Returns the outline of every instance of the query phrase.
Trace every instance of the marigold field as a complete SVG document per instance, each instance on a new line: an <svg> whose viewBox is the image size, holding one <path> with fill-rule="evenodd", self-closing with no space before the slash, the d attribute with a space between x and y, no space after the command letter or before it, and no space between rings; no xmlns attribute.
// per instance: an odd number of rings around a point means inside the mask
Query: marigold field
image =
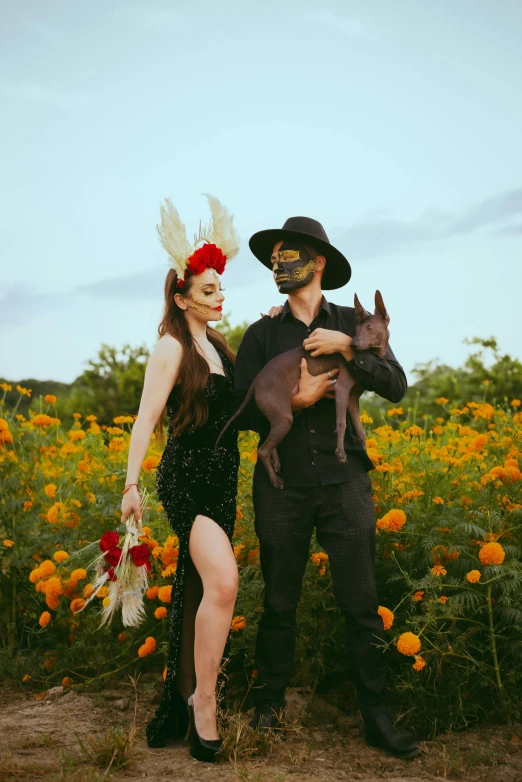
<svg viewBox="0 0 522 782"><path fill-rule="evenodd" d="M389 685L392 702L400 709L403 720L436 731L445 727L461 728L475 721L515 713L522 697L522 472L520 399L496 407L483 400L455 410L448 399L438 399L440 415L433 419L402 408L389 408L378 423L363 413L370 455L376 466L372 474L376 515L376 573L390 670ZM153 563L146 600L148 618L136 629L123 628L119 619L99 630L99 610L106 596L103 589L81 610L93 590L78 552L108 530L117 529L133 416L116 416L113 426L99 426L95 416L76 412L71 420L60 420L59 400L50 395L32 401L29 417L0 408L0 467L2 484L0 528L1 572L1 662L3 675L13 678L37 696L52 684L90 685L140 669L164 669L170 595L177 562L177 541L157 500L151 501L144 517L144 542L150 547ZM341 689L353 697L347 678L342 619L332 593L328 556L313 542L298 617L299 628L294 683ZM250 433L240 434L241 464L234 552L240 569L240 591L232 626L232 658L228 667L236 682L255 683L254 640L262 603L262 583L251 503L251 479L256 456L256 438ZM155 472L162 452L154 438L143 466L141 482L155 499ZM3 394L30 396L30 389L2 384Z"/></svg>

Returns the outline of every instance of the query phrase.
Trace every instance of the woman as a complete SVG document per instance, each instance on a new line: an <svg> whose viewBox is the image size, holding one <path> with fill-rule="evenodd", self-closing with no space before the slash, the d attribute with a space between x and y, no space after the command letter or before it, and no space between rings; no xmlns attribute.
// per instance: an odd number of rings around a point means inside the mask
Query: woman
<svg viewBox="0 0 522 782"><path fill-rule="evenodd" d="M216 691L218 675L227 642L237 592L238 574L231 542L235 520L238 464L237 431L226 433L214 457L215 442L228 417L228 405L232 389L233 355L222 336L207 324L220 321L224 298L219 279L227 261L239 251L231 216L217 200L209 197L213 220L209 227L202 228L192 248L187 241L184 227L170 202L161 210L162 222L158 229L163 246L169 254L171 267L165 282L165 307L157 342L147 366L139 412L133 428L122 508L122 522L132 513L140 520L138 479L153 430L165 407L170 418L168 439L157 473L157 491L169 521L179 540L179 555L171 602L167 673L161 702L146 728L149 747L164 747L168 739L185 736L190 721L190 753L196 760L213 761L221 746L216 723Z"/></svg>

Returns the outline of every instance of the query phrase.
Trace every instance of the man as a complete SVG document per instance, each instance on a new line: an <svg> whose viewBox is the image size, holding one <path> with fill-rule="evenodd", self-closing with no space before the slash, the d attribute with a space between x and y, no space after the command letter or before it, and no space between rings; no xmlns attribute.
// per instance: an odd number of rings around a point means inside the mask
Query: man
<svg viewBox="0 0 522 782"><path fill-rule="evenodd" d="M295 646L296 613L313 530L329 558L335 595L346 620L347 648L367 742L401 758L413 757L422 751L412 735L397 732L386 708L386 663L382 646L384 639L373 571L375 548L375 521L370 478L366 472L374 466L356 435L348 415L345 442L348 463L342 464L336 459L334 384L337 370L314 377L307 372L306 359L302 359L299 392L292 398L293 422L291 430L278 446L284 490L273 487L260 460L256 464L253 487L256 533L259 537L261 566L265 585L264 610L259 624L256 646L257 685L255 692L255 714L251 725L261 731L277 727L291 676ZM264 317L247 328L238 352L235 370L235 404L240 405L256 375L268 361L282 352L302 345L313 355L341 352L352 377L363 387L397 404L408 390L404 372L389 348L383 359L368 352L353 352L350 342L355 333L355 309L330 304L321 291L343 287L352 276L349 262L330 242L321 224L309 217L288 218L283 228L258 232L250 238L250 248L260 263L272 270L278 290L289 295L286 303L277 317ZM266 419L251 402L240 418L240 428L256 430L263 440L268 431Z"/></svg>

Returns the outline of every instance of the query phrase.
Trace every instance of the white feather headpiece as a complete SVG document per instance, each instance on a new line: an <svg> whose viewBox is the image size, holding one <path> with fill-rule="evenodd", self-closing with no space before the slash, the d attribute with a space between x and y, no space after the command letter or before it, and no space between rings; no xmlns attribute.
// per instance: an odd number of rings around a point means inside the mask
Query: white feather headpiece
<svg viewBox="0 0 522 782"><path fill-rule="evenodd" d="M206 194L211 212L211 220L208 225L204 225L200 222L198 233L194 235L194 241L191 245L187 238L185 226L170 199L165 198L165 205L160 207L161 222L157 227L161 243L168 254L170 267L175 270L180 281L184 280L190 259L202 243L214 244L221 250L227 261L236 256L239 250L239 239L233 224L233 217L216 197Z"/></svg>

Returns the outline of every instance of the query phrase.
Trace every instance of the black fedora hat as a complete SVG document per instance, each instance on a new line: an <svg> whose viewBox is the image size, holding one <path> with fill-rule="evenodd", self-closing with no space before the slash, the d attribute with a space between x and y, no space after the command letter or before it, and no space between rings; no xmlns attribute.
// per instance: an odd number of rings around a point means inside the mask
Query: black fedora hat
<svg viewBox="0 0 522 782"><path fill-rule="evenodd" d="M342 287L351 279L351 267L344 255L331 244L322 225L317 220L300 216L288 218L281 229L270 229L257 232L250 238L249 245L251 250L258 260L268 268L272 268L271 258L274 245L281 240L293 239L301 243L310 245L326 258L326 262L321 287L326 290L336 289Z"/></svg>

